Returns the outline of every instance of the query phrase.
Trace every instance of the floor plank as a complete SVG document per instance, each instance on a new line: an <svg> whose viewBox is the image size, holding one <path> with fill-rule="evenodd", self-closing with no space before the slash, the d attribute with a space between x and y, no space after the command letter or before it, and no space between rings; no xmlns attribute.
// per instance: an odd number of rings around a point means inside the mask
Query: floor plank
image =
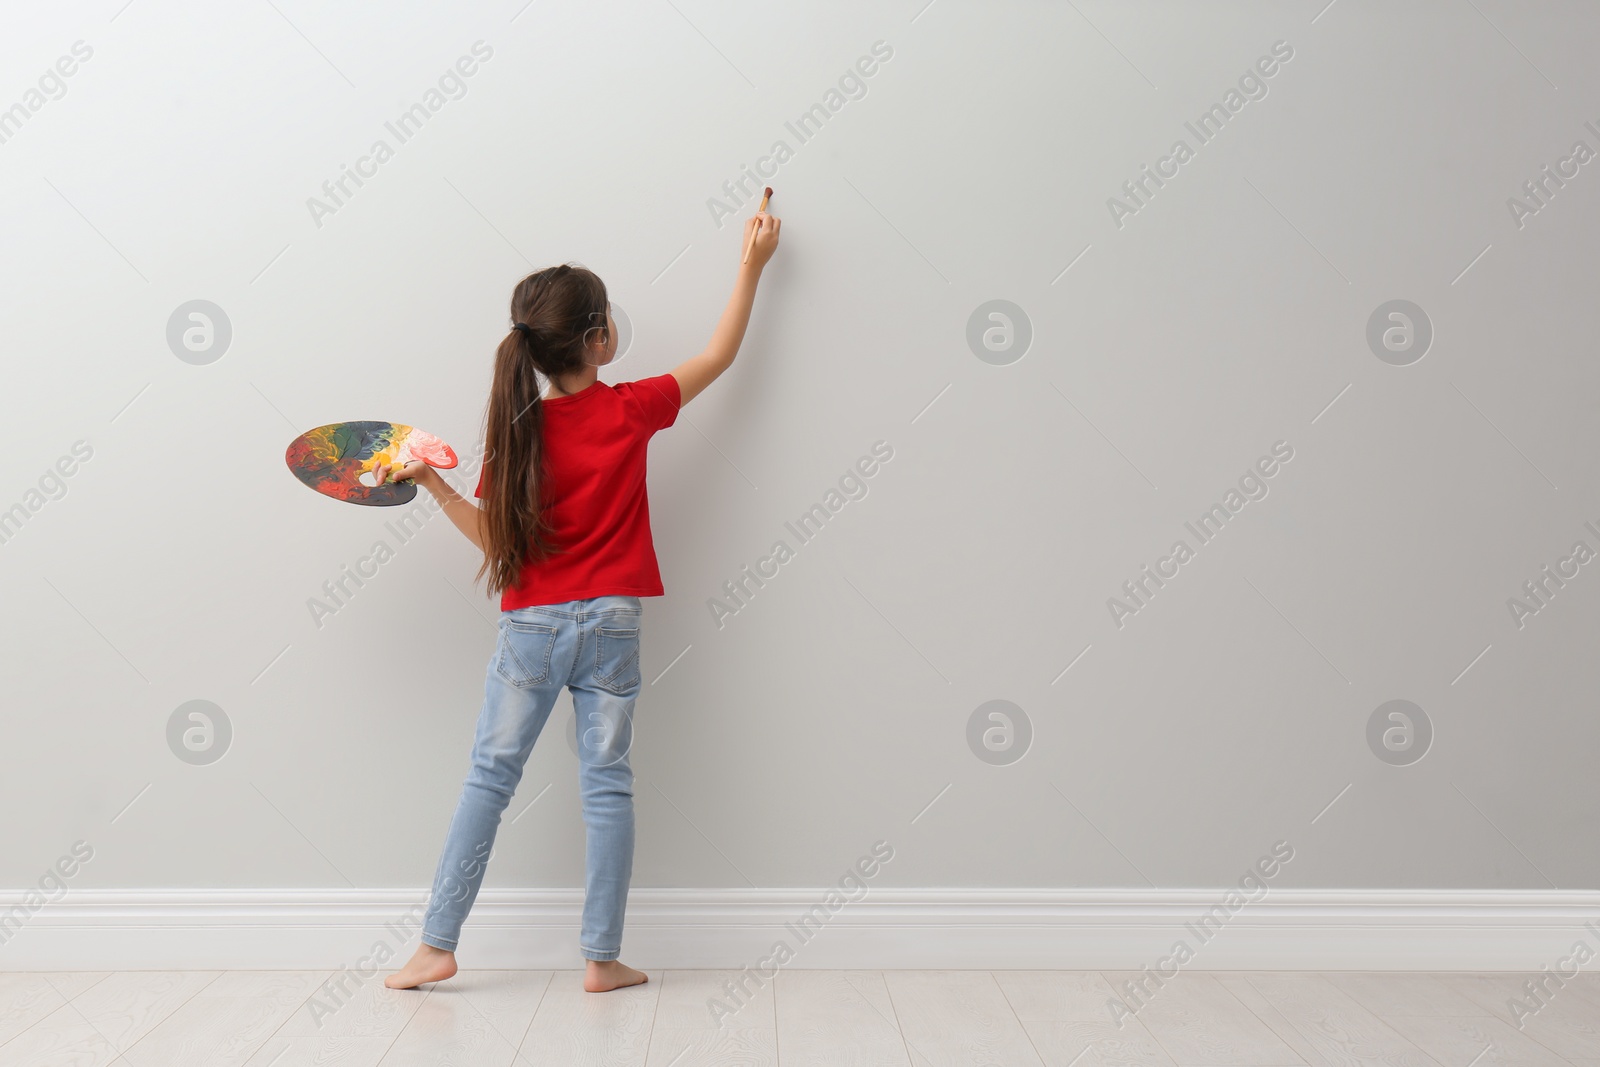
<svg viewBox="0 0 1600 1067"><path fill-rule="evenodd" d="M663 1029L658 1025L652 1033L646 1067L778 1067L776 1030L772 1028L736 1028Z"/></svg>
<svg viewBox="0 0 1600 1067"><path fill-rule="evenodd" d="M1296 1053L1300 1060L1311 1067L1327 1067L1327 1062L1288 1019L1260 993L1250 980L1258 974L1271 974L1267 972L1236 971L1215 973L1213 977Z"/></svg>
<svg viewBox="0 0 1600 1067"><path fill-rule="evenodd" d="M972 970L890 970L883 973L900 1030L916 1064L932 1067L964 1067L975 1064L1003 1064L1007 1067L1043 1067L1043 1062L991 972Z"/></svg>
<svg viewBox="0 0 1600 1067"><path fill-rule="evenodd" d="M774 989L777 975L765 979L755 973L732 970L696 970L679 969L662 972L656 1019L657 1028L684 1029L776 1029Z"/></svg>
<svg viewBox="0 0 1600 1067"><path fill-rule="evenodd" d="M221 975L221 971L125 971L112 974L72 999L73 1005L99 1033L120 1050L126 1050Z"/></svg>
<svg viewBox="0 0 1600 1067"><path fill-rule="evenodd" d="M1510 1001L1527 1001L1523 983L1533 975L1503 973L1440 976L1440 981L1481 1005L1489 1015L1499 1019L1565 1059L1593 1057L1600 1053L1600 1011L1570 988L1553 990L1547 1002L1531 1015L1520 1015L1511 1007Z"/></svg>
<svg viewBox="0 0 1600 1067"><path fill-rule="evenodd" d="M1520 973L1504 972L1487 973L1463 973L1437 976L1436 980L1444 987L1457 993L1477 1006L1481 1014L1488 1014L1516 1026L1517 1018L1508 1003L1513 1000L1522 1001L1526 999L1522 984L1532 976Z"/></svg>
<svg viewBox="0 0 1600 1067"><path fill-rule="evenodd" d="M245 1061L248 1067L264 1067L291 1063L311 1067L375 1067L395 1043L421 1004L432 996L439 996L438 986L428 989L389 990L381 980L388 970L380 967L364 980L350 971L338 972L331 981L321 983Z"/></svg>
<svg viewBox="0 0 1600 1067"><path fill-rule="evenodd" d="M644 1067L660 985L656 980L605 993L586 993L582 987L582 971L555 970L525 1036L518 1061L539 1065L560 1064L564 1067Z"/></svg>
<svg viewBox="0 0 1600 1067"><path fill-rule="evenodd" d="M1294 972L1270 973L1253 972L1248 980L1297 1032L1322 1063L1337 1067L1437 1067L1435 1061L1397 1031L1340 990L1321 974Z"/></svg>
<svg viewBox="0 0 1600 1067"><path fill-rule="evenodd" d="M1587 1000L1600 1009L1600 974L1585 971L1568 982L1569 986L1578 992L1580 996Z"/></svg>
<svg viewBox="0 0 1600 1067"><path fill-rule="evenodd" d="M663 972L646 1067L684 1066L690 1064L760 1067L776 1067L778 1062L774 987L776 975L766 979L754 972L731 970L670 970Z"/></svg>
<svg viewBox="0 0 1600 1067"><path fill-rule="evenodd" d="M104 1067L118 1061L118 1050L64 1000L57 1009L37 1021L26 1030L0 1046L0 1063L8 1067Z"/></svg>
<svg viewBox="0 0 1600 1067"><path fill-rule="evenodd" d="M1390 1020L1390 1024L1441 1064L1472 1064L1476 1067L1567 1067L1567 1062L1530 1037L1517 1031L1505 1022L1486 1015L1474 1017L1452 1016L1448 1017L1402 1016Z"/></svg>
<svg viewBox="0 0 1600 1067"><path fill-rule="evenodd" d="M1047 1067L1172 1067L1175 1063L1136 1017L1112 1014L1113 991L1102 975L1092 972L1028 971L994 971L993 975Z"/></svg>
<svg viewBox="0 0 1600 1067"><path fill-rule="evenodd" d="M1421 973L1342 972L1329 974L1327 979L1379 1018L1414 1016L1482 1016L1483 1009L1467 998L1437 981L1432 975Z"/></svg>
<svg viewBox="0 0 1600 1067"><path fill-rule="evenodd" d="M37 975L46 978L54 989L69 1001L75 998L112 974L121 972L101 971L61 971L57 972L32 972Z"/></svg>
<svg viewBox="0 0 1600 1067"><path fill-rule="evenodd" d="M380 1062L381 1067L509 1067L516 1061L517 1051L554 974L550 971L482 971L463 972L450 980L434 986Z"/></svg>
<svg viewBox="0 0 1600 1067"><path fill-rule="evenodd" d="M330 974L324 971L229 971L218 977L123 1053L128 1067L241 1067L305 1002Z"/></svg>
<svg viewBox="0 0 1600 1067"><path fill-rule="evenodd" d="M1201 972L1181 972L1156 987L1155 980L1138 972L1104 972L1104 977L1113 990L1124 990L1123 1001L1136 1011L1136 1017L1177 1064L1187 1067L1238 1067L1298 1063L1301 1058L1277 1034L1209 974ZM1133 994L1127 993L1123 983L1133 983ZM1142 1004L1133 1002L1135 993L1144 1000Z"/></svg>
<svg viewBox="0 0 1600 1067"><path fill-rule="evenodd" d="M912 1067L882 972L870 971L830 970L784 970L776 977L775 998L779 1062L808 1067Z"/></svg>
<svg viewBox="0 0 1600 1067"><path fill-rule="evenodd" d="M0 1048L20 1034L54 1013L67 1003L72 993L55 981L55 974L42 972L0 973ZM102 979L110 972L101 972Z"/></svg>

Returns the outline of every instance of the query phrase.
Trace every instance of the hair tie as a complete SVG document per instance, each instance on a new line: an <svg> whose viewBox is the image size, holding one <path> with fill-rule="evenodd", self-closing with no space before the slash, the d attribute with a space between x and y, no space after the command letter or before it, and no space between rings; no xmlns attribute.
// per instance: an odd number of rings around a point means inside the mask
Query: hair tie
<svg viewBox="0 0 1600 1067"><path fill-rule="evenodd" d="M513 323L512 329L531 337L533 332L530 326L521 322Z"/></svg>

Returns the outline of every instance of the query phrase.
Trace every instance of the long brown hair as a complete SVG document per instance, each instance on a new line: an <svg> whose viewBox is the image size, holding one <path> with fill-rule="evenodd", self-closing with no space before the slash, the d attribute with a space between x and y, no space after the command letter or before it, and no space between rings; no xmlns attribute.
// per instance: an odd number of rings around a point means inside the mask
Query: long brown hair
<svg viewBox="0 0 1600 1067"><path fill-rule="evenodd" d="M585 340L606 339L608 300L605 285L597 275L579 265L563 264L529 274L514 287L510 306L512 327L497 349L490 397L485 417L484 559L476 577L489 573L489 589L496 594L515 584L524 564L562 550L553 542L541 495L544 480L543 417L539 376L557 377L579 370L584 364Z"/></svg>

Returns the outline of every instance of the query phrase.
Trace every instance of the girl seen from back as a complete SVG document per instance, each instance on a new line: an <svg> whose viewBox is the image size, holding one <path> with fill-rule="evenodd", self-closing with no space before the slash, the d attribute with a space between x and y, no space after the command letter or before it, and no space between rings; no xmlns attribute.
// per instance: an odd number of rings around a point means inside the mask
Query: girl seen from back
<svg viewBox="0 0 1600 1067"><path fill-rule="evenodd" d="M781 220L760 211L747 221L740 249L752 245L707 348L666 374L611 386L597 380L598 369L615 358L617 340L604 284L592 271L565 264L533 273L516 285L511 300L512 327L498 348L486 418L486 459L476 491L481 508L457 494L435 469L419 461L397 469L379 466L377 479L412 480L432 493L450 519L485 555L478 573L501 598L499 637L490 661L467 775L437 866L419 947L402 969L384 979L389 988L408 988L453 977L461 929L481 886L498 825L560 691L571 690L578 729L580 791L586 832L586 890L579 941L588 992L602 992L647 981L647 976L619 961L634 846L633 777L629 763L634 707L640 687L640 598L664 595L651 535L646 487L646 450L652 434L673 424L679 411L731 365L743 339L762 270L777 248Z"/></svg>

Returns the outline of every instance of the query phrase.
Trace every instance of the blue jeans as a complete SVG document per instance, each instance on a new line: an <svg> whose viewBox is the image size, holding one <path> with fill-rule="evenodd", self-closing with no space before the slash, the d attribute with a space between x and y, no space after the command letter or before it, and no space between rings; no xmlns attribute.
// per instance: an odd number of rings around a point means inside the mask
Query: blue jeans
<svg viewBox="0 0 1600 1067"><path fill-rule="evenodd" d="M641 604L636 596L612 595L501 612L497 646L487 672L485 701L479 716L470 766L437 868L420 940L451 952L458 946L461 927L478 894L501 816L512 797L532 749L563 686L572 691L578 730L580 792L586 831L586 890L579 950L589 960L615 960L619 955L634 846L633 777L629 763L634 705L641 685L639 643Z"/></svg>

